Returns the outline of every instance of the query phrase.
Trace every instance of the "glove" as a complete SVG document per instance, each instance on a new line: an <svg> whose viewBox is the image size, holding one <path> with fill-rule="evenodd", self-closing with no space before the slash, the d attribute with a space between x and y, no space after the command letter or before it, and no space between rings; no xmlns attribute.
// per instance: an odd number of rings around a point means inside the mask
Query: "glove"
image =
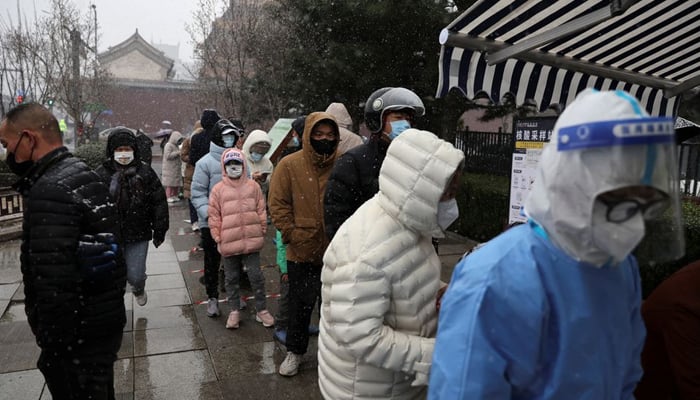
<svg viewBox="0 0 700 400"><path fill-rule="evenodd" d="M281 275L280 280L283 282L288 282L288 274L286 273L282 274Z"/></svg>
<svg viewBox="0 0 700 400"><path fill-rule="evenodd" d="M154 247L158 248L164 241L164 234L156 233L155 232L152 240Z"/></svg>
<svg viewBox="0 0 700 400"><path fill-rule="evenodd" d="M96 235L82 235L80 236L76 253L78 259L78 263L84 276L93 279L98 279L108 277L112 271L116 269L116 255L118 247L115 241L114 236L110 233L101 233Z"/></svg>

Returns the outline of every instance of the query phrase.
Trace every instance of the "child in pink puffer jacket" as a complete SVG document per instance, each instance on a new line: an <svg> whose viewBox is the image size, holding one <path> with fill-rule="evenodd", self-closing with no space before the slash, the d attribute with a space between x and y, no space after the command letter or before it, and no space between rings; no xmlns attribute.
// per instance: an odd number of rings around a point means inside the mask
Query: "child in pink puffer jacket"
<svg viewBox="0 0 700 400"><path fill-rule="evenodd" d="M263 245L267 226L266 219L265 200L259 185L248 177L244 156L239 149L229 148L223 152L221 161L222 171L222 180L214 186L209 198L209 206L208 223L213 237L224 260L225 282L228 303L232 310L226 322L226 328L233 329L239 327L240 317L239 312L240 300L239 291L240 287L239 282L241 267L245 264L255 294L256 320L266 327L274 326L274 319L267 309L264 281L260 266L260 251Z"/></svg>

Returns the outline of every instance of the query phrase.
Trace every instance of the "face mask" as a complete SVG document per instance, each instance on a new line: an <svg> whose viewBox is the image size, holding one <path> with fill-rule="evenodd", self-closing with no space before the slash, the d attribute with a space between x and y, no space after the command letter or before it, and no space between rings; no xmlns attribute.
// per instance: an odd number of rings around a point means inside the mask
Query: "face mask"
<svg viewBox="0 0 700 400"><path fill-rule="evenodd" d="M643 238L645 234L644 220L642 214L638 212L630 219L622 223L613 223L607 221L607 213L608 207L600 201L595 201L593 209L592 222L592 237L596 247L611 257L614 264L617 264L624 260L635 248Z"/></svg>
<svg viewBox="0 0 700 400"><path fill-rule="evenodd" d="M294 147L299 147L300 144L299 139L299 138L295 136L295 137L292 138L292 143Z"/></svg>
<svg viewBox="0 0 700 400"><path fill-rule="evenodd" d="M459 215L459 211L458 206L456 199L450 199L452 200L443 201L439 202L437 212L438 226L444 231L455 221L456 221Z"/></svg>
<svg viewBox="0 0 700 400"><path fill-rule="evenodd" d="M311 144L314 150L318 153L324 155L330 155L334 153L336 149L336 140L321 139L323 140L315 140L311 139Z"/></svg>
<svg viewBox="0 0 700 400"><path fill-rule="evenodd" d="M388 136L390 140L392 140L399 136L402 132L410 128L412 128L411 127L410 123L406 120L400 120L396 121L390 122L392 130Z"/></svg>
<svg viewBox="0 0 700 400"><path fill-rule="evenodd" d="M226 173L229 178L236 179L240 177L242 175L243 167L242 165L241 165L232 164L225 167Z"/></svg>
<svg viewBox="0 0 700 400"><path fill-rule="evenodd" d="M252 152L250 155L252 161L255 162L259 162L263 157L263 155L259 153L255 152Z"/></svg>
<svg viewBox="0 0 700 400"><path fill-rule="evenodd" d="M30 159L23 162L17 162L15 159L15 153L19 144L23 137L25 133L22 133L17 143L13 152L7 152L6 163L9 169L15 174L19 176L24 176L32 167L35 163L31 160L31 156L33 155L33 147L30 155Z"/></svg>
<svg viewBox="0 0 700 400"><path fill-rule="evenodd" d="M118 163L122 165L127 165L131 163L134 159L134 152L132 151L127 151L119 152L115 151L114 154L114 160Z"/></svg>
<svg viewBox="0 0 700 400"><path fill-rule="evenodd" d="M227 134L229 135L224 135L223 134L222 139L224 146L224 147L229 148L233 147L236 141L236 139L233 135Z"/></svg>

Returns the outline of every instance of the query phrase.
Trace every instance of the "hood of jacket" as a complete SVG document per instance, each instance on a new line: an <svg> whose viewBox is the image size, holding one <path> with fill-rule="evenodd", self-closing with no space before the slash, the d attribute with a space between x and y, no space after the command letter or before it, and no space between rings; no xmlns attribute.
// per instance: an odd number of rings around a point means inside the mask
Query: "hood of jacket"
<svg viewBox="0 0 700 400"><path fill-rule="evenodd" d="M340 139L340 135L337 122L331 114L324 112L315 112L310 114L306 118L304 128L304 132L301 139L303 144L301 151L305 159L313 165L319 167L326 167L333 164L337 156L337 151L331 155L325 156L316 152L311 144L311 133L318 123L323 122L329 122L334 128L338 144Z"/></svg>
<svg viewBox="0 0 700 400"><path fill-rule="evenodd" d="M343 103L334 102L329 105L325 111L333 116L336 120L337 124L341 127L346 129L351 130L353 122L351 117L347 109Z"/></svg>
<svg viewBox="0 0 700 400"><path fill-rule="evenodd" d="M602 266L610 256L596 244L592 227L594 203L598 194L628 186L639 185L648 170L647 162L653 159L654 169L665 164L664 153L659 152L650 158L648 146L627 146L623 149L617 146L588 148L574 151L558 151L561 128L602 121L650 118L635 99L624 91L601 91L587 90L580 93L558 118L549 144L543 150L532 188L524 204L525 214L543 227L552 242L574 259ZM667 189L668 175L654 174L655 180L648 184L663 192Z"/></svg>
<svg viewBox="0 0 700 400"><path fill-rule="evenodd" d="M222 173L222 180L228 184L232 186L237 187L244 185L248 179L248 164L246 160L244 155L241 150L234 148L226 148L222 153L220 160L221 169ZM225 168L224 161L228 155L232 156L237 159L241 160L243 163L243 168L241 176L237 179L230 178L227 174Z"/></svg>
<svg viewBox="0 0 700 400"><path fill-rule="evenodd" d="M251 132L246 139L242 147L243 153L247 156L248 160L252 162L250 159L250 149L254 144L262 142L266 143L271 146L272 142L269 136L265 131L256 129ZM264 154L263 158L267 157L268 153Z"/></svg>
<svg viewBox="0 0 700 400"><path fill-rule="evenodd" d="M462 151L428 131L423 131L411 128L405 131L391 142L381 168L379 178L379 203L385 211L410 229L434 237L444 237L444 233L438 224L437 216L438 204L442 195L455 172L464 161L464 155Z"/></svg>
<svg viewBox="0 0 700 400"><path fill-rule="evenodd" d="M184 138L181 132L177 131L173 131L170 135L169 140L168 138L168 143L178 146L180 141Z"/></svg>
<svg viewBox="0 0 700 400"><path fill-rule="evenodd" d="M108 160L113 160L114 152L119 146L128 146L132 148L134 152L134 159L131 164L137 165L140 163L141 157L137 143L136 135L128 128L124 127L116 127L108 136L106 151L106 156Z"/></svg>

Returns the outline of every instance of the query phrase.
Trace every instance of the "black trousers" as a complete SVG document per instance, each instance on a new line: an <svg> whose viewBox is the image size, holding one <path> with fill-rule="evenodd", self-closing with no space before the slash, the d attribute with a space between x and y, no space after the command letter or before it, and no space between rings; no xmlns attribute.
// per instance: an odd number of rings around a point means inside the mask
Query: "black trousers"
<svg viewBox="0 0 700 400"><path fill-rule="evenodd" d="M286 345L288 351L297 354L304 354L307 350L309 339L308 327L310 323L314 305L320 296L321 288L321 274L322 266L309 263L303 263L287 261L289 284L289 318Z"/></svg>
<svg viewBox="0 0 700 400"><path fill-rule="evenodd" d="M202 240L202 245L204 252L204 269L205 285L208 298L218 298L219 293L218 290L219 268L220 267L221 257L217 249L217 245L211 235L210 229L208 228L201 228L200 232Z"/></svg>
<svg viewBox="0 0 700 400"><path fill-rule="evenodd" d="M122 339L121 332L120 335L105 339L105 343L96 344L90 351L80 351L84 354L63 354L51 349L42 350L37 365L44 377L49 390L54 400L79 400L83 399L106 400L115 400L114 385L114 374L113 365L117 358L116 352Z"/></svg>

